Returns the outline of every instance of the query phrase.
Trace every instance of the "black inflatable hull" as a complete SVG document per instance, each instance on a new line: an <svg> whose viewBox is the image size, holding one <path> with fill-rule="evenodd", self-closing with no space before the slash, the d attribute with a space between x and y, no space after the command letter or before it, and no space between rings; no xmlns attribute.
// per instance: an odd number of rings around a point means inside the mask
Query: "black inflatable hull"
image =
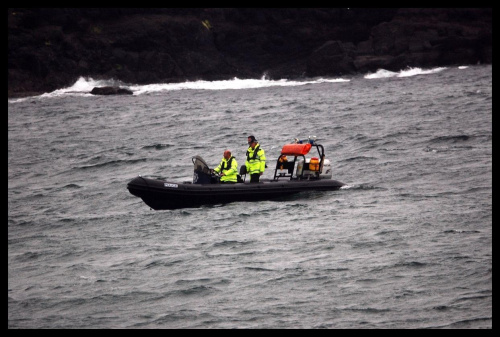
<svg viewBox="0 0 500 337"><path fill-rule="evenodd" d="M137 177L128 183L127 187L130 193L140 198L149 206L155 210L165 210L192 207L198 207L204 205L226 203L238 201L249 201L270 200L289 196L306 191L332 191L340 189L344 184L338 181L329 179L315 180L291 180L265 181L257 183L215 184L203 184L177 183L141 177Z"/></svg>

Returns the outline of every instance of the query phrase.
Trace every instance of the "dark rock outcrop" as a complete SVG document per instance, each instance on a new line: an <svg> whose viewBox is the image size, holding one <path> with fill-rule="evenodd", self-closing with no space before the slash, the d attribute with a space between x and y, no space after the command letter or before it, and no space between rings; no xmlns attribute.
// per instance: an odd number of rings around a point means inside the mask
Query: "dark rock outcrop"
<svg viewBox="0 0 500 337"><path fill-rule="evenodd" d="M112 86L107 86L103 87L94 87L91 91L90 93L96 95L115 95L134 94L131 90L124 88Z"/></svg>
<svg viewBox="0 0 500 337"><path fill-rule="evenodd" d="M71 86L81 76L97 79L115 79L126 83L143 84L203 79L258 78L264 75L272 79L338 75L374 71L380 68L396 71L409 67L426 67L484 63L492 63L492 8L480 8L411 9L339 8L287 9L199 8L8 8L8 96L12 97L52 91L59 88Z"/></svg>

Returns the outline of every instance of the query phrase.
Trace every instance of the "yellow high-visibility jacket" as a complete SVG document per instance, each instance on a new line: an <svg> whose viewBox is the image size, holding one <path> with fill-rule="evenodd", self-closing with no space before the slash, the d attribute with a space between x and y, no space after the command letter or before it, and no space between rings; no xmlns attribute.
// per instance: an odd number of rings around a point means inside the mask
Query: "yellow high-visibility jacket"
<svg viewBox="0 0 500 337"><path fill-rule="evenodd" d="M249 147L246 154L246 160L245 165L247 170L247 174L263 173L265 170L265 163L266 159L264 149L260 148L260 144L257 143L254 149Z"/></svg>
<svg viewBox="0 0 500 337"><path fill-rule="evenodd" d="M220 178L221 183L222 182L237 182L237 173L238 175L237 166L238 165L236 159L232 156L227 160L224 158L222 158L221 163L213 170L218 173L220 172L226 174Z"/></svg>

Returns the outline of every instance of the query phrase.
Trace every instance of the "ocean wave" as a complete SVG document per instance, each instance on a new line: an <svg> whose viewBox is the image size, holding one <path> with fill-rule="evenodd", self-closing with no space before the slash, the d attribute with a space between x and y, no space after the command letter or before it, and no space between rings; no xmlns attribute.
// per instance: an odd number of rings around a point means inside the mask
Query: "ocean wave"
<svg viewBox="0 0 500 337"><path fill-rule="evenodd" d="M419 268L424 267L428 265L428 263L426 263L415 261L411 261L407 262L404 262L398 263L394 266L399 267L404 267Z"/></svg>
<svg viewBox="0 0 500 337"><path fill-rule="evenodd" d="M339 163L343 162L360 161L375 160L376 158L365 156L357 156L355 157L347 158L341 161L339 161Z"/></svg>
<svg viewBox="0 0 500 337"><path fill-rule="evenodd" d="M386 188L380 187L374 185L368 184L355 184L351 185L345 185L341 187L341 189L358 190L386 190Z"/></svg>
<svg viewBox="0 0 500 337"><path fill-rule="evenodd" d="M448 136L442 136L436 137L430 140L431 144L432 143L450 142L454 143L458 142L467 141L471 138L471 136L465 135L450 135Z"/></svg>
<svg viewBox="0 0 500 337"><path fill-rule="evenodd" d="M115 79L103 80L96 80L90 77L81 77L70 87L58 89L52 92L43 94L39 96L34 96L7 100L10 103L19 103L31 99L42 99L66 96L86 96L90 97L95 96L90 93L94 87L113 86L118 86L126 88L133 91L133 95L138 95L155 93L167 91L190 90L239 90L272 87L276 87L301 86L309 84L336 83L349 82L351 79L337 78L322 78L299 81L283 79L277 80L270 80L264 76L259 79L240 79L236 77L230 80L208 81L203 80L195 81L189 81L178 83L161 83L142 85L127 83Z"/></svg>
<svg viewBox="0 0 500 337"><path fill-rule="evenodd" d="M202 285L198 285L187 289L183 289L173 292L175 293L187 296L198 295L196 296L201 296L206 295L215 291L215 289L211 287Z"/></svg>
<svg viewBox="0 0 500 337"><path fill-rule="evenodd" d="M77 184L71 183L67 185L66 185L61 188L62 190L69 189L79 189L83 187Z"/></svg>
<svg viewBox="0 0 500 337"><path fill-rule="evenodd" d="M133 91L135 95L164 91L183 90L231 90L250 89L271 87L280 86L300 86L308 84L349 82L350 80L341 78L333 79L326 79L322 78L308 81L296 81L283 79L279 80L270 80L263 77L259 79L240 79L235 77L231 80L209 81L199 80L201 81L189 81L181 83L174 83L142 85L132 85L128 88Z"/></svg>
<svg viewBox="0 0 500 337"><path fill-rule="evenodd" d="M225 240L225 241L213 243L213 247L229 247L234 248L237 246L241 246L245 245L250 244L253 242L251 241L243 241L229 240Z"/></svg>
<svg viewBox="0 0 500 337"><path fill-rule="evenodd" d="M142 147L141 149L152 149L159 150L167 148L174 146L169 144L165 144L157 143L159 144L147 145Z"/></svg>
<svg viewBox="0 0 500 337"><path fill-rule="evenodd" d="M363 307L359 308L346 308L342 310L349 311L359 312L371 314L372 313L379 313L390 312L391 310L392 309L384 308L383 308Z"/></svg>
<svg viewBox="0 0 500 337"><path fill-rule="evenodd" d="M474 230L446 230L442 233L449 234L473 234L480 233L480 231Z"/></svg>
<svg viewBox="0 0 500 337"><path fill-rule="evenodd" d="M274 80L270 80L264 75L259 79L240 79L236 77L230 80L208 81L203 80L195 81L189 81L178 83L159 83L143 85L128 83L113 79L103 80L96 80L90 77L80 76L72 86L65 88L58 89L52 92L43 94L39 96L33 96L8 100L8 103L19 103L27 100L52 98L68 96L86 96L90 97L95 96L90 93L94 87L111 86L118 86L126 88L133 91L133 95L137 95L157 93L167 91L190 90L240 90L273 87L280 87L301 86L314 84L350 82L352 79L340 78L318 78L303 80L290 80L286 79ZM383 69L379 69L374 73L369 73L363 76L366 79L372 79L412 77L412 76L434 74L449 68L445 67L440 67L429 69L424 69L417 67L409 67L406 69L396 72ZM459 70L467 69L468 67L460 65Z"/></svg>
<svg viewBox="0 0 500 337"><path fill-rule="evenodd" d="M449 68L445 67L440 67L429 69L424 69L416 67L409 67L409 68L396 72L391 71L383 69L379 69L374 73L369 73L364 76L365 79L377 79L386 78L399 77L397 78L404 77L410 77L418 75L424 75L437 73Z"/></svg>
<svg viewBox="0 0 500 337"><path fill-rule="evenodd" d="M482 328L486 328L491 329L492 325L492 317L490 316L488 317L481 317L461 320L444 325L427 327L432 329L439 328L464 329L467 328L477 329ZM484 322L484 326L480 324L480 323Z"/></svg>
<svg viewBox="0 0 500 337"><path fill-rule="evenodd" d="M73 169L79 169L84 170L96 168L111 167L119 166L125 164L125 165L134 164L140 162L144 162L148 160L147 158L142 158L138 159L120 160L113 160L101 163L90 165L88 165L73 167Z"/></svg>

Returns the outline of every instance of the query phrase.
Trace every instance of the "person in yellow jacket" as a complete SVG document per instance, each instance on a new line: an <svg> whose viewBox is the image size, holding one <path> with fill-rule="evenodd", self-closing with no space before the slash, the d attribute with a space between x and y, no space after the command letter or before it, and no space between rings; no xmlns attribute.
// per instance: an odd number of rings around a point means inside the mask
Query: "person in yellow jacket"
<svg viewBox="0 0 500 337"><path fill-rule="evenodd" d="M231 150L224 150L223 157L220 163L214 170L214 172L219 173L220 171L221 175L220 182L223 183L237 183L237 173L238 175L237 166L237 162L235 158L231 154Z"/></svg>
<svg viewBox="0 0 500 337"><path fill-rule="evenodd" d="M246 153L246 160L245 164L247 173L250 174L250 183L259 182L260 176L264 173L266 165L265 161L266 161L265 153L258 142L253 135L248 136L248 141L249 147Z"/></svg>

